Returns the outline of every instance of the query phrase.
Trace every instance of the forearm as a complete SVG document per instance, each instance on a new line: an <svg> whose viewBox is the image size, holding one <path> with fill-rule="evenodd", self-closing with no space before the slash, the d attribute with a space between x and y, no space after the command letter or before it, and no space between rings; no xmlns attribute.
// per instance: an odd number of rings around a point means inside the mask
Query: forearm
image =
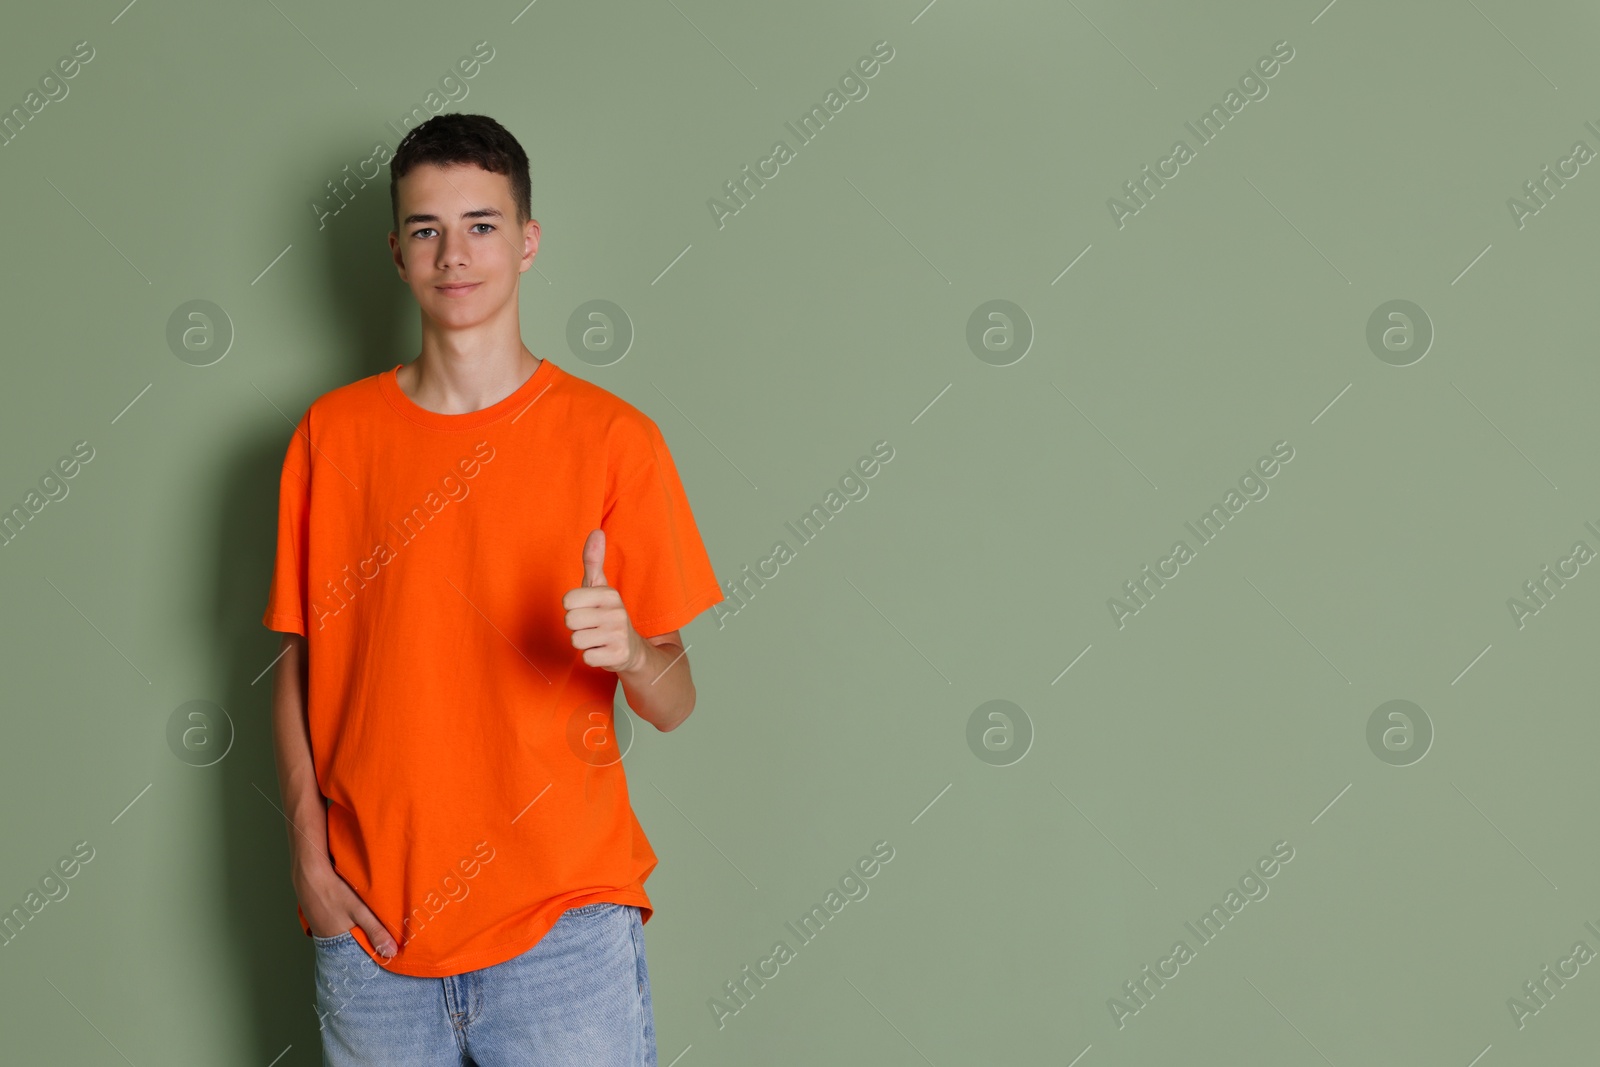
<svg viewBox="0 0 1600 1067"><path fill-rule="evenodd" d="M316 779L306 716L307 677L306 638L291 633L285 637L286 648L275 668L273 706L273 733L276 764L293 869L297 873L329 862L326 831L326 806Z"/></svg>
<svg viewBox="0 0 1600 1067"><path fill-rule="evenodd" d="M617 671L629 707L637 714L663 732L672 730L686 719L694 708L696 695L687 657L682 646L674 643L655 645L641 639L644 650L643 663L634 670Z"/></svg>

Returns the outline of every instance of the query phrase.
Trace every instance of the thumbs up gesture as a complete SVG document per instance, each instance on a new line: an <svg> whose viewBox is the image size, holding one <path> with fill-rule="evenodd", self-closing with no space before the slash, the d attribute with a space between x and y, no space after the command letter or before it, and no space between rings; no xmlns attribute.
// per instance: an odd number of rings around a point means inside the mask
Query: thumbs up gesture
<svg viewBox="0 0 1600 1067"><path fill-rule="evenodd" d="M573 647L583 650L582 657L586 664L615 672L631 671L643 665L646 659L645 640L633 629L619 592L607 585L603 570L606 537L601 529L595 529L589 535L582 550L583 572L582 585L565 593L562 604L566 610L565 625L571 630Z"/></svg>

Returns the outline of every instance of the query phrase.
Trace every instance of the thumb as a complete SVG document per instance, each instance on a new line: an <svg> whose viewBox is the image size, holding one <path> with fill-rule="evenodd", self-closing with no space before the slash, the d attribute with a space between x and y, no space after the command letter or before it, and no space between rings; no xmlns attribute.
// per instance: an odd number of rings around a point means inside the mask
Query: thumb
<svg viewBox="0 0 1600 1067"><path fill-rule="evenodd" d="M588 535L583 548L582 555L584 570L582 587L595 587L607 585L603 569L605 546L605 535L601 529L595 529Z"/></svg>

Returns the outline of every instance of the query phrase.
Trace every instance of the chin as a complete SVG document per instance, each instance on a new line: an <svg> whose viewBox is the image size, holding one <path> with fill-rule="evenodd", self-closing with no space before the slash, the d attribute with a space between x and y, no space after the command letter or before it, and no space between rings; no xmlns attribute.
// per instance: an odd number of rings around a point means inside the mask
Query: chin
<svg viewBox="0 0 1600 1067"><path fill-rule="evenodd" d="M431 315L435 322L453 329L465 329L477 326L487 320L488 316L469 309L456 307L441 309Z"/></svg>
<svg viewBox="0 0 1600 1067"><path fill-rule="evenodd" d="M419 302L437 318L443 320L474 320L480 318L489 304L482 294L474 294L471 298L463 299L445 297L434 291L429 291L426 299Z"/></svg>
<svg viewBox="0 0 1600 1067"><path fill-rule="evenodd" d="M492 292L486 292L481 288L466 299L445 297L433 289L428 290L425 300L419 300L437 319L467 325L487 317L494 308L500 306L501 298Z"/></svg>

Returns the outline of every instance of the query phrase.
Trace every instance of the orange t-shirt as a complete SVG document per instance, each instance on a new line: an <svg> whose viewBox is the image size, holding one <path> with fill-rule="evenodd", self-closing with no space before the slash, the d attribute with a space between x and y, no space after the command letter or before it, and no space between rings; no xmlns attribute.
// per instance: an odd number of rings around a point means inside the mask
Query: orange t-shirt
<svg viewBox="0 0 1600 1067"><path fill-rule="evenodd" d="M384 961L358 926L351 931L371 958L394 973L446 977L506 961L532 948L568 908L601 901L639 905L647 922L653 910L642 885L658 861L631 807L612 720L617 674L585 664L564 621L563 595L583 582L583 542L596 527L605 531L604 573L642 637L678 630L723 598L670 453L655 422L622 399L544 359L529 380L504 400L473 413L445 414L422 409L398 387L395 368L328 392L314 401L298 424L282 466L276 564L263 621L267 627L308 637L308 732L320 791L327 799L327 847L337 871L395 937L400 951Z"/></svg>

